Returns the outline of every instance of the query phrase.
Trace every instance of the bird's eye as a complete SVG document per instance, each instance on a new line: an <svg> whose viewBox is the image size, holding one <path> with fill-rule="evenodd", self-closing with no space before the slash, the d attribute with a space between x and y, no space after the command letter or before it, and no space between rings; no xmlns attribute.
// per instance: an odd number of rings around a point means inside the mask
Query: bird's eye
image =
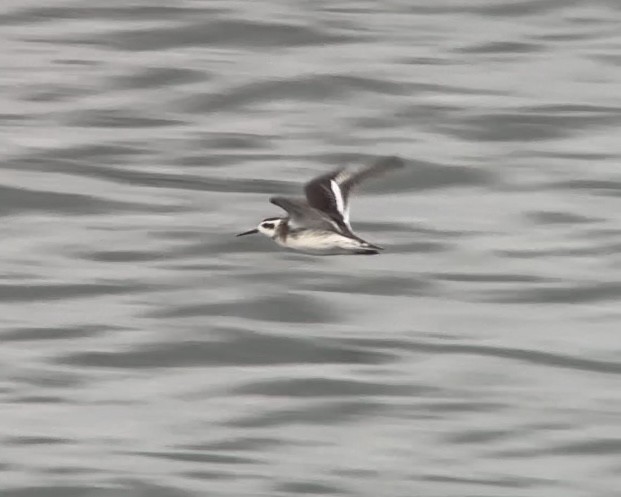
<svg viewBox="0 0 621 497"><path fill-rule="evenodd" d="M267 229L272 229L274 228L274 224L272 223L263 223L262 226Z"/></svg>

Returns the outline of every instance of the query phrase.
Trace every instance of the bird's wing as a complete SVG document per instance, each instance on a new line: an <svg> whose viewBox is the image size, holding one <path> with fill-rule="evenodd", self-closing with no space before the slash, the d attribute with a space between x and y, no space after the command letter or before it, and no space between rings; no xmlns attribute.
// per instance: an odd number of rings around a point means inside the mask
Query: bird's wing
<svg viewBox="0 0 621 497"><path fill-rule="evenodd" d="M304 200L284 197L272 197L269 199L271 203L280 207L287 212L289 219L289 224L293 229L308 228L334 231L338 226L326 215L320 211L308 205Z"/></svg>
<svg viewBox="0 0 621 497"><path fill-rule="evenodd" d="M400 158L394 156L381 159L368 166L357 168L342 168L315 178L307 183L304 188L308 203L312 207L325 213L338 223L343 224L350 230L349 215L349 196L353 187L369 177L379 175L391 170L403 167L404 163Z"/></svg>

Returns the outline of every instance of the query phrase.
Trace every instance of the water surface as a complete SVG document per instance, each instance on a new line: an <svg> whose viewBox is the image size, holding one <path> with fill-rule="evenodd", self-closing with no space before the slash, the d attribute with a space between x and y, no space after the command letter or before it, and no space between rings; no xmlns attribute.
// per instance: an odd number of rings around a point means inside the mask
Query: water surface
<svg viewBox="0 0 621 497"><path fill-rule="evenodd" d="M621 228L619 3L612 1L476 0L353 2L147 1L5 0L0 8L2 73L0 77L0 214L3 235L0 250L0 478L3 497L148 497L337 495L344 496L611 497L621 486L621 342ZM355 230L388 249L379 257L313 257L282 251L263 238L233 236L280 211L266 201L271 194L297 194L303 182L338 165L366 163L384 155L400 155L408 164L404 170L365 185L351 206Z"/></svg>

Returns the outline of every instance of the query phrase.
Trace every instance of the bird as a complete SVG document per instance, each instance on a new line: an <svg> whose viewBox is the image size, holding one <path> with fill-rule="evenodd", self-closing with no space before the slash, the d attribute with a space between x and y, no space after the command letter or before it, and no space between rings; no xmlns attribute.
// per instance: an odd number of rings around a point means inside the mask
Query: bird
<svg viewBox="0 0 621 497"><path fill-rule="evenodd" d="M374 255L385 249L361 238L354 233L350 223L350 212L349 197L353 187L366 179L404 166L403 160L395 156L381 158L370 165L355 168L349 167L340 168L312 179L304 185L305 199L276 196L269 199L271 203L283 209L286 213L286 217L271 217L263 219L256 228L235 235L242 236L259 233L270 238L279 245L288 249L312 255Z"/></svg>

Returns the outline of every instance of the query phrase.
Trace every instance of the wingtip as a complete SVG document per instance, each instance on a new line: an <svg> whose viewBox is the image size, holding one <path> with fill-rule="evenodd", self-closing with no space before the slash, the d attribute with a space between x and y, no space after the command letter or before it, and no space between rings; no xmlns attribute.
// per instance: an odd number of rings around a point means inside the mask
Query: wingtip
<svg viewBox="0 0 621 497"><path fill-rule="evenodd" d="M368 249L360 249L355 252L356 254L361 255L378 255L380 252L378 250L374 249L366 248Z"/></svg>
<svg viewBox="0 0 621 497"><path fill-rule="evenodd" d="M364 248L369 249L378 250L376 251L381 251L385 250L385 248L381 246L367 242L365 242Z"/></svg>
<svg viewBox="0 0 621 497"><path fill-rule="evenodd" d="M272 203L272 204L282 208L282 203L283 197L277 196L273 196L269 198L269 202Z"/></svg>
<svg viewBox="0 0 621 497"><path fill-rule="evenodd" d="M404 160L398 156L389 156L379 159L375 164L376 167L389 168L401 168L405 166Z"/></svg>

